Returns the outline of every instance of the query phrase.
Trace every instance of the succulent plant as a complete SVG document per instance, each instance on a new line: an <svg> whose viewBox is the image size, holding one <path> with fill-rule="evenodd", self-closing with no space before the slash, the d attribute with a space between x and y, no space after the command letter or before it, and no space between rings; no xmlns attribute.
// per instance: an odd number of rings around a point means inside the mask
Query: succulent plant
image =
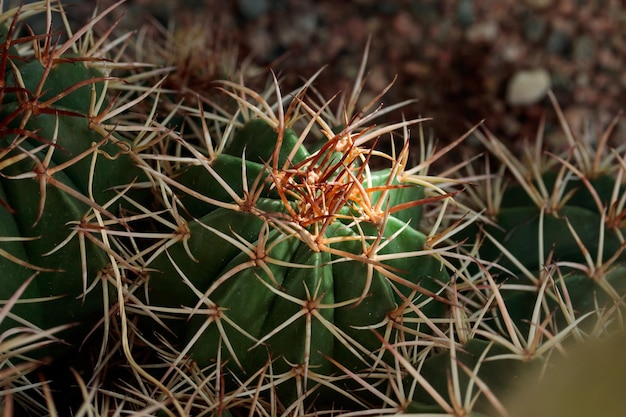
<svg viewBox="0 0 626 417"><path fill-rule="evenodd" d="M1 369L28 369L66 357L73 358L72 366L78 368L80 361L75 356L89 335L98 350L105 349L110 311L116 302L115 281L110 265L117 255L105 233L115 231L125 233L124 217L138 204L148 204L149 189L134 190L132 184L142 180L142 171L133 160L131 150L134 144L117 132L140 131L146 127L121 118L112 119L141 99L141 95L111 100L111 91L123 83L109 74L112 68L122 68L124 64L105 59L107 34L100 38L93 38L93 26L116 6L111 6L75 32L68 28L66 41L52 27L52 15L59 10L48 1L34 3L2 11L0 35L0 271L0 298L3 308L0 318ZM33 16L43 17L47 31L40 35L29 32L22 19ZM15 381L3 379L2 386L11 392L12 383L26 384L25 372L20 371ZM15 392L27 392L21 388L16 388Z"/></svg>
<svg viewBox="0 0 626 417"><path fill-rule="evenodd" d="M135 44L137 56L168 66L185 57L169 83L154 80L171 70L121 62L129 37L105 43L112 29L95 38L93 26L122 2L114 4L75 32L66 26L67 41L56 41L49 17L63 5L46 1L8 10L0 15L0 74L2 82L0 117L0 270L0 413L27 412L36 415L74 414L115 415L315 415L416 413L462 416L510 415L500 396L526 368L544 369L571 344L610 333L622 326L625 264L623 259L624 167L622 149L609 149L610 128L593 144L575 136L555 104L569 147L563 154L544 153L541 136L518 158L488 132L471 131L490 151L486 171L462 176L455 166L436 176L428 174L432 164L465 137L436 152L424 139L419 119L376 125L380 117L411 102L384 107L377 105L383 93L356 111L365 71L366 53L352 93L331 110L335 99L324 100L314 87L315 74L299 89L284 95L275 76L265 92L248 87L241 81L220 81L196 69L224 67L224 63L159 46L159 39ZM39 35L20 27L25 16L46 15L47 32ZM52 358L43 383L28 375ZM202 39L225 57L235 56L208 37ZM409 148L421 151L415 167L409 169ZM66 355L68 344L75 353L87 338L96 345L83 347L80 355ZM176 41L174 33L164 32L166 42ZM388 152L378 145L388 135ZM189 79L203 89L189 91ZM488 169L495 159L499 166L494 174ZM116 69L124 79L110 76Z"/></svg>
<svg viewBox="0 0 626 417"><path fill-rule="evenodd" d="M460 343L407 367L415 379L416 368L424 382L415 393L426 405L438 405L444 412L460 407L493 415L508 416L509 412L499 399L516 387L515 382L522 374L549 368L551 361L576 348L579 343L607 336L623 328L624 296L626 292L626 273L624 259L623 215L625 202L623 148L611 148L609 142L616 118L598 138L589 133L578 135L570 128L553 96L551 96L567 144L561 153L551 152L544 144L541 125L534 144L525 144L519 157L487 130L474 133L490 152L485 171L478 174L472 170L465 178L477 183L457 199L459 208L479 214L476 221L458 233L456 239L464 239L466 253L478 261L466 265L466 281L456 282L456 303L451 308L452 330ZM494 173L488 168L496 161L498 168ZM449 395L452 399L446 404L442 399Z"/></svg>
<svg viewBox="0 0 626 417"><path fill-rule="evenodd" d="M494 193L484 216L489 220L483 224L479 257L502 271L497 273L491 268L497 282L504 284L501 289L509 315L517 327L527 332L530 327L549 326L554 331L572 324L590 314L591 326L598 324L598 315L607 314L602 320L608 320L623 303L622 299L626 290L623 224L624 197L623 174L624 169L619 149L611 149L608 143L614 123L596 140L588 134L580 138L570 129L553 97L553 104L560 118L568 147L563 154L558 155L542 149L543 141L540 136L534 147L528 146L522 158L518 159L488 132L482 139L492 153L510 173L510 184L493 184Z"/></svg>
<svg viewBox="0 0 626 417"><path fill-rule="evenodd" d="M278 83L274 84L278 107L274 112L266 100L240 84L223 82L224 91L239 102L240 109L223 129L224 135L218 143L212 141L201 111L197 115L205 126L205 152L179 135L174 139L181 150L177 156L160 155L148 157L161 163L150 174L166 191L178 229L177 241L158 251L149 262L145 305L179 317L166 322L170 330L184 335L180 355L190 354L201 368L219 363L240 379L262 372L271 374L280 399L298 409L318 398L316 406L323 407L319 391L332 392L332 401L343 396L359 403L358 395L348 392L349 378L337 378L337 374L368 372L379 362L394 361L386 351L385 343L417 343L442 336L435 321L445 316L448 306L449 262L445 260L445 248L435 248L440 235L422 233L422 206L451 199L451 195L432 183L445 180L416 174L419 170L406 170L408 158L408 127L422 120L405 121L387 126L369 126L377 111L332 125L321 116L325 106L316 107L305 97L306 87L298 91L284 110ZM376 150L373 145L381 136L400 131L402 148L391 156ZM310 152L306 145L316 128L324 136L320 149ZM374 170L373 160L389 167Z"/></svg>

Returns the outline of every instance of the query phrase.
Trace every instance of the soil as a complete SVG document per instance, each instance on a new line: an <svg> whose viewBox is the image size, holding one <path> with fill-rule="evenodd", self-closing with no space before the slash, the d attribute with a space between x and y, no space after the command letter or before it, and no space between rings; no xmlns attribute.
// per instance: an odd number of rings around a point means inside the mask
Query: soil
<svg viewBox="0 0 626 417"><path fill-rule="evenodd" d="M514 76L528 70L549 73L549 86L576 134L587 134L592 143L622 109L626 96L626 7L623 1L613 0L586 1L582 0L401 0L383 1L283 0L189 1L129 0L119 10L125 12L122 28L175 27L177 32L203 27L212 40L205 40L194 51L201 56L206 49L236 51L238 62L248 62L266 77L270 69L283 77L282 86L286 90L299 84L327 64L314 85L326 98L351 88L369 37L368 75L362 96L363 103L374 97L394 80L393 86L381 101L387 105L410 99L418 101L386 116L396 122L402 117L432 117L427 130L440 141L448 142L465 133L470 125L483 121L483 127L514 145L536 136L542 117L546 118L546 135L549 141L562 142L562 134L556 129L555 112L540 81L531 80L521 93L537 89L537 98L532 102L520 104L506 93ZM615 145L626 142L626 121L620 120L613 136ZM212 66L195 56L203 69ZM85 12L84 3L75 10Z"/></svg>

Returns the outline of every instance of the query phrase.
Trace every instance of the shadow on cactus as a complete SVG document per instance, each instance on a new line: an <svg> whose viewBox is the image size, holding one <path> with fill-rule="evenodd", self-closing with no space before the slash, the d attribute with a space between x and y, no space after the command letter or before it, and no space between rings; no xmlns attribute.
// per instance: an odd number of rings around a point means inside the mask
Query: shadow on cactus
<svg viewBox="0 0 626 417"><path fill-rule="evenodd" d="M475 133L501 165L496 172L474 173L471 160L434 177L428 173L433 163L465 137L436 152L424 139L420 119L376 125L381 116L411 103L380 107L382 94L368 103L358 103L365 71L366 53L351 95L324 100L314 89L315 75L298 90L284 94L274 76L263 93L231 80L215 82L217 97L199 96L173 104L172 91L149 83L168 69L141 71L139 64L106 61L110 48L127 43L126 36L110 42L93 36L93 25L117 4L58 44L49 25L43 36L17 30L24 16L63 8L44 1L3 13L1 73L3 82L0 133L0 263L7 285L0 286L0 372L3 413L12 407L38 414L59 410L107 415L112 411L148 415L251 415L386 414L509 415L499 396L523 367L544 368L572 343L609 333L623 324L624 168L623 150L608 148L611 125L594 146L572 133L555 104L571 149L559 156L543 152L541 136L518 160L490 133ZM51 382L33 382L33 372L51 357L55 359L45 375ZM63 363L57 353L77 348L86 340L95 343ZM409 148L421 150L417 166L409 169ZM112 69L127 71L129 85L109 74ZM464 165L472 175L450 179ZM380 150L379 141L389 142L389 154ZM457 197L460 187L476 183ZM127 111L138 104L140 115Z"/></svg>
<svg viewBox="0 0 626 417"><path fill-rule="evenodd" d="M171 203L179 234L168 247L160 248L149 263L145 308L167 313L162 316L173 333L184 334L180 357L190 354L202 369L221 362L239 381L261 372L260 389L265 397L275 390L286 408L299 413L314 405L319 408L351 403L364 407L373 406L350 389L359 387L345 372L366 375L380 363L393 360L380 338L389 343L431 344L441 336L437 320L447 314L449 276L447 254L450 248L439 247L441 234L420 232L421 207L451 200L453 195L434 184L447 180L418 174L431 160L413 169L407 170L409 127L422 119L375 127L371 121L384 111L377 108L353 115L346 113L339 129L327 114L329 102L319 105L306 94L313 79L294 94L284 98L274 79L275 104L237 83L222 82L223 91L238 102L240 110L232 117L219 141L214 140L209 127L214 116L199 110L195 116L204 127L204 151L178 136L171 138L182 149L179 155L148 155L143 157L160 162L151 173ZM375 143L385 135L399 138L403 146L391 156L375 150ZM323 137L322 146L310 153L306 145L317 133ZM388 169L372 170L371 160L388 163Z"/></svg>
<svg viewBox="0 0 626 417"><path fill-rule="evenodd" d="M617 119L596 139L590 136L579 137L573 133L551 95L570 149L558 156L544 149L541 126L535 144L525 146L521 157L517 157L489 132L475 134L498 162L499 170L492 172L489 158L484 172L478 174L471 169L467 178L477 179L457 201L462 209L469 207L481 215L458 235L467 239L464 247L468 255L478 260L477 265L468 264L467 275L471 280L455 284L457 301L451 308L451 323L460 343L458 347L433 355L407 369L418 369L423 380L417 392L433 390L443 396L456 394L456 403L474 411L486 411L491 415L507 416L508 412L497 399L510 388L523 369L547 367L552 359L568 352L574 344L612 334L623 327L624 297L626 286L624 259L623 215L625 200L623 182L625 168L623 150L609 148L609 139ZM464 398L458 394L480 390L485 395ZM425 404L445 406L434 394Z"/></svg>
<svg viewBox="0 0 626 417"><path fill-rule="evenodd" d="M99 38L92 33L93 26L118 5L111 6L74 33L67 27L67 41L60 43L60 33L51 27L52 16L64 9L49 2L37 2L1 12L0 24L0 77L2 81L0 119L0 265L2 272L0 299L6 309L18 293L20 297L2 317L0 324L0 339L4 344L10 336L33 331L32 346L9 358L3 357L2 366L24 366L18 363L47 363L70 357L74 367L82 366L79 356L87 361L90 354L75 356L83 343L95 343L96 358L106 344L109 315L115 300L114 288L107 281L115 281L109 266L117 255L106 235L107 231L125 231L124 216L134 207L130 201L146 205L148 190L134 190L132 185L142 178L142 173L133 160L131 151L133 144L117 132L145 130L144 119L134 125L127 120L112 119L141 99L136 97L110 101L111 94L122 82L108 74L112 68L122 68L123 64L106 59L108 33ZM46 22L46 34L35 34L23 25L22 19L37 15ZM37 342L37 333L43 341Z"/></svg>
<svg viewBox="0 0 626 417"><path fill-rule="evenodd" d="M41 2L3 13L1 20L10 24L3 33L0 69L3 81L0 131L1 213L0 262L8 285L2 286L0 322L2 365L9 364L5 406L17 399L20 410L74 410L94 397L129 409L142 407L117 403L119 390L145 403L146 414L173 406L180 416L205 404L208 412L240 407L280 408L284 414L304 414L311 408L380 407L381 399L362 394L360 381L383 387L391 375L377 373L394 360L388 344L408 344L417 352L446 339L438 325L449 309L449 256L455 249L441 245L451 232L438 227L454 194L448 180L425 175L428 165L442 153L426 156L418 167L407 169L409 128L422 119L376 127L372 120L407 103L380 110L375 100L355 114L356 94L341 109L340 117L328 116L330 102L319 104L310 83L284 98L276 82L265 98L242 85L224 82L221 89L240 109L234 114L176 107L166 118L188 113L185 121L201 130L169 133L153 118L159 103L138 121L125 112L159 87L126 86L108 74L111 69L133 68L135 64L106 61L108 35L93 37L92 26L117 4L58 44L49 21L46 34L17 35L21 18L32 13L50 14L62 5ZM136 327L136 314L146 314L181 337L174 342L143 336L153 328ZM37 385L28 378L43 357L54 359L44 375L52 381ZM140 386L129 386L127 381L101 381L116 374L107 363L125 365L119 375L128 376ZM377 150L374 144L386 135L399 147L389 156ZM160 187L162 210L154 210L146 190L153 185ZM422 208L441 205L440 214L424 222ZM186 385L211 391L199 400L186 391ZM323 138L321 149L308 151L310 137ZM402 412L406 403L382 402L384 408ZM224 373L232 385L223 393ZM375 171L372 160L388 168ZM108 102L111 89L121 93Z"/></svg>
<svg viewBox="0 0 626 417"><path fill-rule="evenodd" d="M555 333L590 314L588 329L607 324L623 304L623 296L626 291L623 224L625 198L623 182L625 166L619 149L611 149L608 142L617 118L598 139L587 136L580 138L572 132L555 101L553 101L570 149L561 156L542 150L543 142L540 132L534 146L525 146L526 152L519 160L489 133L480 136L481 140L502 163L502 170L494 175L490 185L491 195L474 195L479 208L485 208L479 257L486 262L493 262L491 272L499 283L510 317L518 328L525 334L532 327L537 329L549 327ZM501 180L505 169L510 175L510 184Z"/></svg>
<svg viewBox="0 0 626 417"><path fill-rule="evenodd" d="M496 173L489 170L493 159L488 158L484 172L475 171L471 164L462 163L470 171L463 179L474 184L456 199L458 210L447 215L449 220L475 213L476 221L458 229L457 239L466 238L463 249L467 257L460 257L456 265L458 280L451 285L452 300L449 311L448 347L433 346L428 354L412 357L403 350L403 345L389 345L387 350L395 355L395 375L406 375L395 383L396 398L413 398L404 410L416 413L445 413L449 415L477 415L508 416L514 413L501 399L516 388L516 380L526 372L538 377L554 360L574 349L576 344L607 336L623 328L624 296L626 285L623 259L624 165L623 148L610 149L609 140L617 119L613 121L596 141L590 136L577 137L567 124L557 104L552 100L571 148L566 153L557 155L544 150L541 132L532 146L524 146L525 153L518 159L496 138L488 132L474 133L488 149L491 158L498 160ZM377 397L389 395L378 391Z"/></svg>

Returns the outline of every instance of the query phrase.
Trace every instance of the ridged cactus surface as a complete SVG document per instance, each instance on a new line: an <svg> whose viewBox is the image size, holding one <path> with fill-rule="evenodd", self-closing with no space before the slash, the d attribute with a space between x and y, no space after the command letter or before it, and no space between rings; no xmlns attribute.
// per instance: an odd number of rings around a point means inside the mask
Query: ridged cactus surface
<svg viewBox="0 0 626 417"><path fill-rule="evenodd" d="M484 392L472 404L473 410L493 415L514 415L517 410L509 410L497 400L505 394L515 398L515 381L527 371L536 377L543 372L550 372L552 361L575 350L580 343L608 336L623 328L624 298L626 291L626 270L624 260L624 176L623 147L611 148L609 140L616 120L597 136L574 134L553 98L554 108L560 121L566 147L559 151L544 145L541 130L534 143L527 143L518 155L488 131L477 131L476 136L489 152L484 171L479 175L473 170L469 178L481 178L457 200L464 209L470 208L477 218L455 237L464 241L464 250L477 261L467 268L469 281L457 282L461 303L452 309L459 323L455 326L460 345L430 357L420 364L420 373L440 395L446 395L454 384L457 401L470 401L472 390ZM425 404L437 404L436 395Z"/></svg>
<svg viewBox="0 0 626 417"><path fill-rule="evenodd" d="M500 189L493 183L498 205L486 204L495 210L488 209L486 213L487 222L481 224L479 256L483 262L494 263L490 273L503 285L501 290L510 316L525 334L530 328L542 325L557 331L585 318L598 325L598 309L606 310L607 318L615 308L620 308L626 288L626 271L624 261L624 231L623 216L624 204L623 169L616 151L611 151L607 143L610 132L605 133L595 145L573 135L568 125L563 120L563 129L570 145L569 152L557 155L541 148L541 141L518 159L502 143L488 133L481 137L495 157L499 158L510 181ZM555 103L557 114L561 111Z"/></svg>
<svg viewBox="0 0 626 417"><path fill-rule="evenodd" d="M359 135L347 129L337 134L330 132L320 149L310 153L304 144L307 131L299 135L294 128L280 128L263 119L253 118L237 128L233 136L220 146L220 152L210 158L195 156L187 165L179 166L168 181L181 204L177 211L188 216L188 238L162 252L149 266L148 305L183 309L185 313L173 328L184 328L184 346L202 368L220 361L241 378L269 367L287 383L278 390L294 395L315 386L317 377L327 380L332 374L365 371L378 362L391 360L384 343L411 342L436 331L431 320L445 315L448 301L445 288L450 278L441 258L429 250L427 238L420 230L421 206L450 196L430 190L427 198L418 176L404 171L408 147L395 157L383 157L390 168L373 170L368 161L378 152L361 144ZM302 379L295 385L291 378Z"/></svg>
<svg viewBox="0 0 626 417"><path fill-rule="evenodd" d="M3 28L0 39L3 50L0 62L0 75L3 81L0 114L0 267L2 271L1 300L9 300L27 279L34 277L9 315L0 325L0 333L15 326L46 330L61 326L73 329L56 335L67 345L78 347L88 333L103 318L103 305L109 303L108 297L102 289L106 282L104 271L111 260L96 226L98 222L116 223L123 188L137 180L140 174L129 155L130 145L102 126L100 117L106 114L108 103L104 96L105 84L111 79L97 69L99 59L64 51L64 45L53 47L54 37L50 32L37 41L38 49L22 52L31 40L27 38L13 38L19 12L11 25ZM39 355L50 353L44 350Z"/></svg>

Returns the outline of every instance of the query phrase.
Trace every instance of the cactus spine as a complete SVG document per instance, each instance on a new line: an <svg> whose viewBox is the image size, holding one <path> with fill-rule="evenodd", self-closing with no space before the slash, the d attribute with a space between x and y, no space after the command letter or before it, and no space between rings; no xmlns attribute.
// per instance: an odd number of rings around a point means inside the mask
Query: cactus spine
<svg viewBox="0 0 626 417"><path fill-rule="evenodd" d="M471 207L479 214L475 223L456 237L465 239L468 253L477 259L477 266L470 268L471 284L457 282L458 296L466 302L453 308L450 315L458 317L455 329L461 345L420 362L421 375L432 384L433 390L443 395L449 391L449 384L455 382L456 403L469 401L471 397L463 398L459 393L474 391L483 393L483 401L473 402L473 409L504 416L516 410L508 410L497 398L516 395L506 391L516 387L514 381L523 373L532 373L536 377L564 352L576 349L575 345L581 342L609 336L623 327L624 295L626 291L626 276L624 266L624 178L623 148L610 148L609 142L616 118L597 139L589 134L579 136L572 131L552 95L553 104L567 142L566 150L560 153L551 151L544 146L541 127L534 144L525 146L521 157L516 157L503 143L488 132L477 132L477 136L488 149L490 156L500 162L498 171L489 171L489 160L478 187L469 187L466 194L458 200L461 207ZM458 372L456 379L445 378L442 369L449 374ZM436 404L434 397L426 404Z"/></svg>

